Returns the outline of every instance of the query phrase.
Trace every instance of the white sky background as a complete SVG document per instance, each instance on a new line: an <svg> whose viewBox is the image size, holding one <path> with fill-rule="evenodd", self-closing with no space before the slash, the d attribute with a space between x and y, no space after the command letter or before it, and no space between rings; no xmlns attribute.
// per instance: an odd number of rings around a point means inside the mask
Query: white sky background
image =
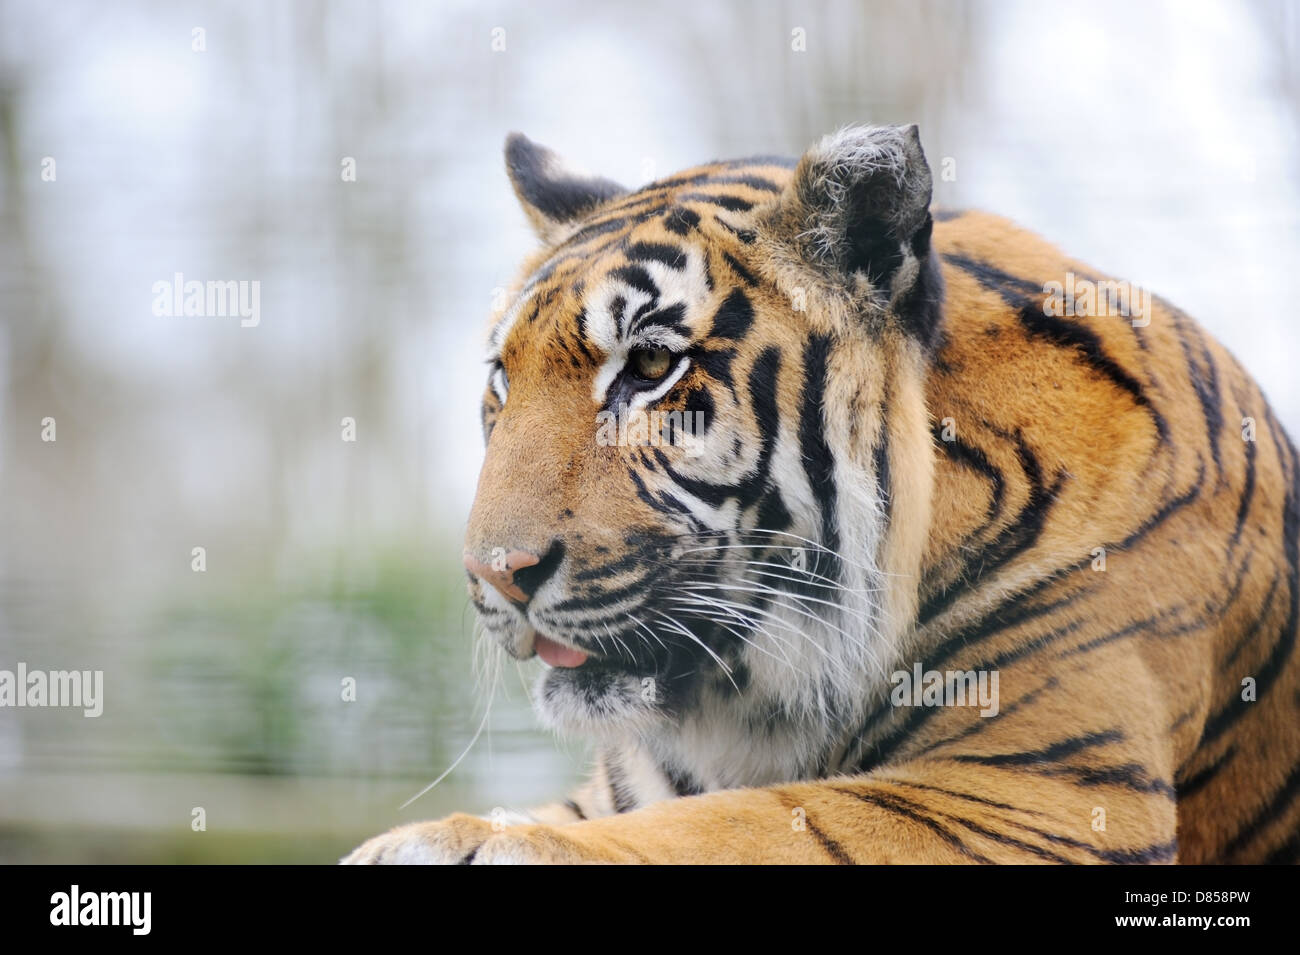
<svg viewBox="0 0 1300 955"><path fill-rule="evenodd" d="M76 535L87 564L145 578L171 550L207 533L253 561L371 535L454 536L464 526L482 453L477 408L485 377L480 345L494 287L505 284L532 241L504 176L500 152L505 132L518 128L584 166L632 185L705 159L759 152L796 153L819 134L849 121L919 121L931 161L955 157L958 181L936 184L938 202L989 209L1016 218L1103 271L1139 280L1204 322L1258 378L1293 435L1300 433L1295 317L1284 286L1300 264L1295 3L705 4L667 1L618 13L583 3L45 5L12 1L0 5L0 81L16 95L16 160L27 230L5 235L0 346L12 364L0 391L4 526L26 552L72 573L66 535ZM180 270L187 278L261 280L261 326L243 330L234 319L153 317L151 284ZM61 411L60 431L85 443L76 472L52 484L30 439L45 405ZM50 349L41 383L21 379L39 345ZM359 444L340 446L341 416L358 418ZM358 183L339 181L341 157L357 158ZM57 158L58 182L39 182L41 157ZM807 53L791 51L791 28L807 30ZM206 28L206 53L190 50L193 26ZM491 52L492 28L505 28L506 52Z"/></svg>

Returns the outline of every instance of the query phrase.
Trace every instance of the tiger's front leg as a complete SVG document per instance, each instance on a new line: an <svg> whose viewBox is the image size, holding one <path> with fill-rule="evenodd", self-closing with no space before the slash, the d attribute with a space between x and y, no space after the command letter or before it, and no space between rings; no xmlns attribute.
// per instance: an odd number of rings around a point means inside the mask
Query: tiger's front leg
<svg viewBox="0 0 1300 955"><path fill-rule="evenodd" d="M571 824L607 811L600 804L601 788L593 779L565 801L545 805L525 812L495 811L487 816L456 813L442 819L399 826L368 840L340 861L348 865L389 864L460 864L472 861L480 847L490 839L514 827L523 825L556 827Z"/></svg>
<svg viewBox="0 0 1300 955"><path fill-rule="evenodd" d="M1175 862L1176 822L1173 800L1161 792L1115 787L1081 788L1065 774L1055 778L1038 767L971 766L943 760L892 768L889 772L756 789L734 790L672 800L623 814L560 826L527 823L489 836L467 861L483 864L666 863L674 864L1095 863Z"/></svg>

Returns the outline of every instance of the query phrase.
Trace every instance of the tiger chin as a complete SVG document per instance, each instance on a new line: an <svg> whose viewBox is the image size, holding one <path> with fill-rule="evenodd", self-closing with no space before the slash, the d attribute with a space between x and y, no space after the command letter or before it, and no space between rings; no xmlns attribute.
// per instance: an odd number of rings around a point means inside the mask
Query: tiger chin
<svg viewBox="0 0 1300 955"><path fill-rule="evenodd" d="M595 741L594 774L565 801L493 820L465 814L398 828L364 843L345 863L1295 863L1300 850L1300 665L1297 661L1300 510L1296 453L1257 386L1230 355L1177 307L1070 259L1042 240L993 215L931 209L931 174L914 127L851 127L825 137L796 162L770 157L706 164L634 190L576 171L517 133L506 140L506 166L515 191L542 243L491 324L482 419L486 450L463 556L485 639L509 656L546 663L534 697L543 721ZM975 686L996 691L996 701L970 699Z"/></svg>

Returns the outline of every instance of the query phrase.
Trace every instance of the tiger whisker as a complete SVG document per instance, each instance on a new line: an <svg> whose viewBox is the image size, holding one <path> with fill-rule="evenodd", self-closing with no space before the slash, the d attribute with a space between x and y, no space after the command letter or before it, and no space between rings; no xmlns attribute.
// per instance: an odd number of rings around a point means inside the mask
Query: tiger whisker
<svg viewBox="0 0 1300 955"><path fill-rule="evenodd" d="M842 604L810 596L796 594L756 582L748 587L733 583L692 583L683 584L684 589L693 590L702 587L725 590L731 592L755 593L781 598L785 601L794 600L800 603L809 602L824 605L851 616L868 628L872 636L878 636L878 631L872 619L861 612ZM836 629L847 638L861 644L859 639L837 627L824 617L813 613L805 608L792 605L788 603L782 604L788 607Z"/></svg>
<svg viewBox="0 0 1300 955"><path fill-rule="evenodd" d="M757 651L776 659L796 672L803 673L784 653L778 657L770 651L746 637L727 624L717 611L710 611L709 607L714 606L743 625L765 636L784 647L789 648L789 642L773 634L760 624L746 616L737 609L707 597L695 598L680 598L673 598L678 605L688 609L692 614L717 624ZM705 607L701 608L699 603L704 603Z"/></svg>
<svg viewBox="0 0 1300 955"><path fill-rule="evenodd" d="M883 678L886 673L873 648L863 638L855 636L820 615L800 606L788 603L788 599L810 599L853 614L854 612L840 605L825 601L817 601L813 598L799 598L782 591L761 585L755 588L740 587L732 584L702 585L725 592L763 593L777 598L772 601L772 606L788 610L821 624L835 631L863 651ZM685 588L695 593L700 592L701 585L689 585ZM871 631L872 635L877 635L874 626L868 621L863 621ZM756 607L749 607L751 611L762 612ZM822 649L814 640L812 646Z"/></svg>
<svg viewBox="0 0 1300 955"><path fill-rule="evenodd" d="M706 598L702 595L696 595L702 599L710 599L720 606L725 605L747 613L756 613L771 620L778 625L803 639L814 649L825 657L827 661L840 668L842 672L847 673L843 663L837 659L824 647L810 638L806 632L794 626L788 621L783 619L769 610L714 597Z"/></svg>
<svg viewBox="0 0 1300 955"><path fill-rule="evenodd" d="M833 580L816 574L806 573L808 578L818 578L815 580L787 573L778 573L774 572L795 570L788 565L771 562L750 560L737 562L737 566L748 567L760 567L773 568L769 571L753 571L758 575L770 577L808 586L817 587L836 592L860 594L881 592L883 588L851 588ZM707 563L703 561L682 561L686 564ZM796 571L796 574L804 574L804 571ZM718 566L723 566L720 561ZM817 580L826 581L822 583Z"/></svg>
<svg viewBox="0 0 1300 955"><path fill-rule="evenodd" d="M649 627L637 617L629 612L625 611L623 615L630 619L643 631L658 642L663 649L667 650L667 645L654 629Z"/></svg>
<svg viewBox="0 0 1300 955"><path fill-rule="evenodd" d="M740 690L736 684L730 666L724 661L706 644L674 618L658 610L652 612L664 619L676 630L697 644L708 653L723 671L738 694Z"/></svg>

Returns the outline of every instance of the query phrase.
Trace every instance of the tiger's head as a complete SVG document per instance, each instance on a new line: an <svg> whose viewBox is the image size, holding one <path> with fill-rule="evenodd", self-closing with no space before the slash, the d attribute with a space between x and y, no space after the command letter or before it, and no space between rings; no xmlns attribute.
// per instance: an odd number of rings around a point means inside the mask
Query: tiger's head
<svg viewBox="0 0 1300 955"><path fill-rule="evenodd" d="M774 158L713 163L632 190L568 169L554 154L515 133L506 142L507 167L515 191L544 246L527 265L489 331L489 382L481 404L486 453L464 546L469 589L488 637L516 659L538 656L548 665L537 694L542 717L563 730L651 734L702 712L744 711L746 719L803 723L853 717L872 681L884 685L887 661L912 617L929 508L933 463L923 391L926 365L940 338L941 279L930 246L931 177L915 127L859 127L825 137L796 163Z"/></svg>

